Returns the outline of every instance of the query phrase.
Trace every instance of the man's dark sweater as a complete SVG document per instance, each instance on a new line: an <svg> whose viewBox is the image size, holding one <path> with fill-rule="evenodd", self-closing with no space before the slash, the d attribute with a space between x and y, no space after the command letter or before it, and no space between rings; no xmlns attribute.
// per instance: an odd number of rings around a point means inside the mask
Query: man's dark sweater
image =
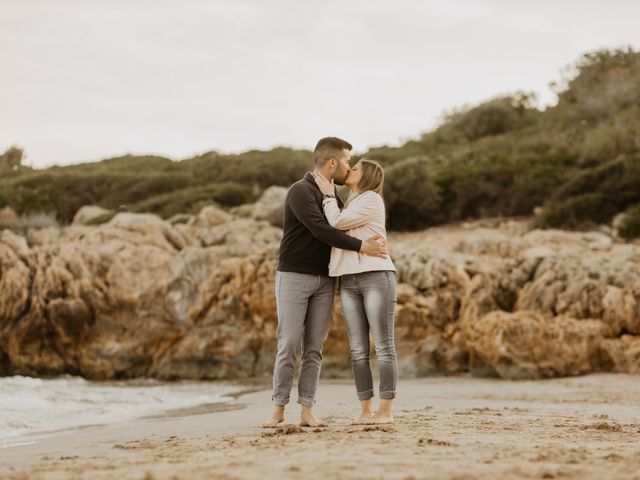
<svg viewBox="0 0 640 480"><path fill-rule="evenodd" d="M362 241L330 226L325 217L322 204L323 200L323 195L316 183L311 172L307 172L304 177L290 187L285 198L284 210L283 238L280 246L278 271L293 272L328 276L328 268L332 246L343 249L359 251L361 247ZM342 201L336 196L341 209Z"/></svg>

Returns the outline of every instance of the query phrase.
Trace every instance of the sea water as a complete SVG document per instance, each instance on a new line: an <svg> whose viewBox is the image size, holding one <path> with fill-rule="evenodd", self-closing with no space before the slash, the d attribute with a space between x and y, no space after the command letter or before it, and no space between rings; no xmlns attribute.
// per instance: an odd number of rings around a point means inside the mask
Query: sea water
<svg viewBox="0 0 640 480"><path fill-rule="evenodd" d="M165 382L149 379L139 380L100 382L88 381L79 377L67 376L50 379L12 376L0 378L0 448L25 443L36 434L45 434L73 428L124 421L165 412L170 410L231 401L230 393L238 388L215 382L193 381Z"/></svg>

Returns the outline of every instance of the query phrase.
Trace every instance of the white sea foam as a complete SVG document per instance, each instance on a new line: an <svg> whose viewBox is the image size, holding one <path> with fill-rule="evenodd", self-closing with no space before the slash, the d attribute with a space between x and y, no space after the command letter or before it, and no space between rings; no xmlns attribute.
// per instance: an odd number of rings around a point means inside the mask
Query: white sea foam
<svg viewBox="0 0 640 480"><path fill-rule="evenodd" d="M230 401L231 397L225 396L234 390L230 386L212 382L183 382L167 383L148 379L142 380L114 382L93 382L77 377L68 376L54 379L45 379L17 376L0 378L0 447L28 441L25 436L97 424L111 423L198 405Z"/></svg>

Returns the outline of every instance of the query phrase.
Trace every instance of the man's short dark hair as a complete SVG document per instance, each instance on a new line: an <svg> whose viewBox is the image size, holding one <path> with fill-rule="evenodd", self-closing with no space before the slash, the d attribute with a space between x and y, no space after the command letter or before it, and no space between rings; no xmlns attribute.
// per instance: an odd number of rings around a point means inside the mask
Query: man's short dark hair
<svg viewBox="0 0 640 480"><path fill-rule="evenodd" d="M351 144L341 138L335 137L326 137L319 140L313 153L315 167L322 167L331 158L339 159L345 149L350 151L353 148Z"/></svg>

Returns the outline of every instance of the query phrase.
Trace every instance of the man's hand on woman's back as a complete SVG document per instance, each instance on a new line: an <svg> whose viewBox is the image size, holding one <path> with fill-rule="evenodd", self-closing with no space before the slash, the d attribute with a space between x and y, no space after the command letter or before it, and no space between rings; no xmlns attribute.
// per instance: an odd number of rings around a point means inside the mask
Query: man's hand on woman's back
<svg viewBox="0 0 640 480"><path fill-rule="evenodd" d="M376 257L385 258L388 256L387 241L383 236L379 235L375 235L362 242L360 253L367 255Z"/></svg>

